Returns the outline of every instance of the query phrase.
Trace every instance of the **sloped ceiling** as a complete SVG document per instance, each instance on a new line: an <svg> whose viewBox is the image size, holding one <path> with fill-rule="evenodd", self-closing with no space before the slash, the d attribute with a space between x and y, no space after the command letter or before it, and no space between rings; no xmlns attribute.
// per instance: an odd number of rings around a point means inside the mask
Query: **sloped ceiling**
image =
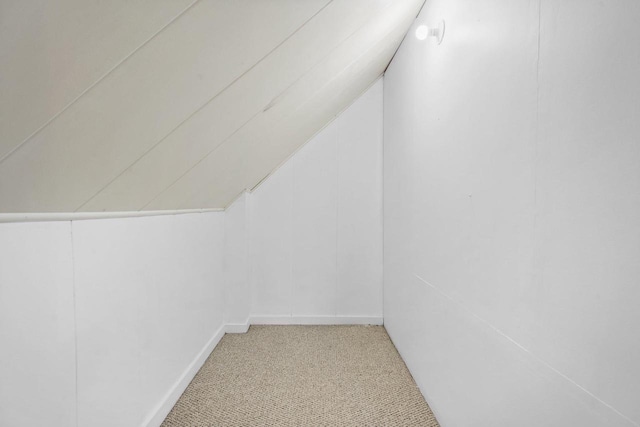
<svg viewBox="0 0 640 427"><path fill-rule="evenodd" d="M126 211L225 207L242 191L257 184L349 104L382 74L424 0L121 0L99 1L73 0L0 0L0 212L71 212Z"/></svg>

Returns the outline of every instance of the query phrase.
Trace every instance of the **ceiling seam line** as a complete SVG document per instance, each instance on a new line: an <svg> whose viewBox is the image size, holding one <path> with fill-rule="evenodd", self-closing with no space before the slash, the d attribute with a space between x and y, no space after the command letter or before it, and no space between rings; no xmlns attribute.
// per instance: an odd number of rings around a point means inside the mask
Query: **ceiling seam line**
<svg viewBox="0 0 640 427"><path fill-rule="evenodd" d="M167 190L173 186L198 165L214 152L218 150L226 142L232 137L243 129L245 125L252 121L256 117L262 112L257 112L244 123L237 129L226 138L219 144L202 157L177 178L168 186L164 189L158 193L148 202L139 209L142 210L154 201Z"/></svg>
<svg viewBox="0 0 640 427"><path fill-rule="evenodd" d="M152 199L138 210L144 209L161 195L173 186L196 167L209 156L221 147L238 132L243 129L246 125L265 110L256 113L246 121L236 130L222 141L215 147L207 153L161 192L155 195ZM278 95L273 99L281 98L284 94L316 68L323 61L331 56L335 48L333 50L321 58L309 68L304 73L288 86ZM342 45L352 38L357 33L367 26L374 18L372 18L354 30L349 35L336 45L336 48ZM345 69L350 67L365 54L371 50L371 47L362 54L357 57L356 60L350 62ZM313 93L312 98L316 97L318 92L328 84L335 80L335 78L325 84L317 91ZM309 101L305 101L293 111L296 112ZM387 4L380 12L384 12L392 6ZM333 121L337 115L333 115L329 122ZM376 45L382 41L384 39L376 40ZM391 29L385 36L392 32ZM337 75L342 75L343 70ZM258 186L258 182L252 189ZM305 143L309 141L308 138ZM281 163L278 168L282 165Z"/></svg>
<svg viewBox="0 0 640 427"><path fill-rule="evenodd" d="M211 98L199 107L196 110L183 120L168 133L131 163L112 179L78 207L74 211L75 213L92 200L114 182L128 170L136 164L150 152L170 136L184 124L197 114L213 101L219 96L226 91L263 61L287 41L309 22L328 6L334 0L330 0L326 3L283 40L235 79L228 84Z"/></svg>
<svg viewBox="0 0 640 427"><path fill-rule="evenodd" d="M314 92L311 97L298 106L289 114L278 122L279 123L295 113L302 108L312 100L327 86L334 82L363 57L371 51L376 46L384 41L388 35L392 33L396 27L393 27L380 38L376 42L374 46L368 48L362 53L348 64L345 68ZM164 190L158 194L150 201L138 210L142 210L154 201L161 195L176 184L178 182L185 176L201 163L210 155L221 147L233 135L232 135L212 150L189 169ZM331 116L329 123L336 119L336 117L347 109L345 108L338 113ZM310 139L306 139L302 146L311 140ZM366 90L359 94L357 98L366 92ZM317 64L310 69L307 73L313 70ZM378 77L383 75L384 71L383 70ZM260 114L258 111L254 117ZM234 134L241 130L239 128ZM373 83L367 87L372 87ZM327 127L328 124L322 127ZM331 55L328 53L327 57ZM350 105L356 101L354 100ZM345 39L342 43L348 39Z"/></svg>
<svg viewBox="0 0 640 427"><path fill-rule="evenodd" d="M286 116L288 118L302 108L318 95L322 89L334 82L336 80L347 70L353 66L359 60L374 48L370 47L348 64L340 73L324 84L317 90L313 94L310 99L304 102L300 105L292 112ZM150 202L143 206L140 210L144 209L166 191L172 187L186 175L201 163L210 155L221 147L231 136L228 138L202 158L187 171L183 174L175 181L152 199ZM348 106L331 116L328 123L323 126L322 129L326 127L348 108ZM387 32L384 36L377 40L375 46L384 41L389 34L393 33L394 27ZM306 139L300 148L303 146L313 138L313 137ZM366 89L356 97L356 100L366 92ZM375 84L375 81L366 88L368 89ZM383 69L378 78L384 74L384 70ZM282 118L278 123L283 122L286 118ZM317 135L320 131L317 131L313 136ZM182 205L184 200L179 203ZM308 71L310 72L315 66ZM350 106L355 100L349 104ZM282 166L282 162L278 167ZM289 155L288 159L292 157ZM260 114L259 111L256 115ZM343 42L347 40L346 38Z"/></svg>
<svg viewBox="0 0 640 427"><path fill-rule="evenodd" d="M308 142L330 124L370 88L371 88L383 74L382 71L374 82L356 96L356 98L345 107L337 113L332 115L326 124L321 129L314 133L311 137L306 139L304 143L293 152L287 159L288 160ZM312 97L298 106L289 114L278 122L279 123L283 121L295 113L302 108L317 96L325 87L329 85L345 72L345 70L352 66L363 56L371 50L370 48L353 61L335 77L323 85L313 93ZM154 197L154 199L138 210L142 210L155 200L168 189L172 187L181 179L208 157L211 154L221 147L232 135L224 141L202 158L168 187L160 193ZM275 168L280 168L286 161L286 160L279 165ZM260 111L254 115L254 117L260 114ZM234 134L241 130L240 128L234 132ZM253 119L254 118L247 120L247 123ZM377 42L380 43L384 38ZM254 189L257 185L253 187Z"/></svg>
<svg viewBox="0 0 640 427"><path fill-rule="evenodd" d="M0 164L1 164L46 128L83 97L115 71L118 68L126 62L135 54L149 43L153 39L160 34L181 17L201 0L195 0L166 24L137 47L88 87L84 90L75 98L29 135L21 142L0 158Z"/></svg>

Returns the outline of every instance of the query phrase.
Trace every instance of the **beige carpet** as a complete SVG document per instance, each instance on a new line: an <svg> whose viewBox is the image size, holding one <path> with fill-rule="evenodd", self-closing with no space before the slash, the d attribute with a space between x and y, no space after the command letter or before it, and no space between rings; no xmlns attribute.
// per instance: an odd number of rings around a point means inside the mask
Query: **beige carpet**
<svg viewBox="0 0 640 427"><path fill-rule="evenodd" d="M383 327L379 326L252 326L246 334L226 334L163 423L163 427L210 426L419 426L436 427L438 424Z"/></svg>

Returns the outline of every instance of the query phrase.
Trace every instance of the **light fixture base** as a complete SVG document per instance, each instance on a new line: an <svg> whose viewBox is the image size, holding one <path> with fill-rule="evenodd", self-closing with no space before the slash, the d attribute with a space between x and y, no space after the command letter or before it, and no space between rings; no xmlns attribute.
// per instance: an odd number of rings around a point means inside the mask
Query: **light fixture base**
<svg viewBox="0 0 640 427"><path fill-rule="evenodd" d="M438 45L441 44L444 37L445 29L445 21L441 20L436 27L432 28L429 28L429 36L434 37L436 40Z"/></svg>

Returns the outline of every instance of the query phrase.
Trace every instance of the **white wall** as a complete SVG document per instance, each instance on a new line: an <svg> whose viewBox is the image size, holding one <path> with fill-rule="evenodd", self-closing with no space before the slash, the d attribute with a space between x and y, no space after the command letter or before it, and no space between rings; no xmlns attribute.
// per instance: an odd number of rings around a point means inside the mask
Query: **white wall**
<svg viewBox="0 0 640 427"><path fill-rule="evenodd" d="M0 425L121 426L158 425L224 332L243 332L249 323L382 323L382 80L378 82L252 193L244 193L224 212L150 217L0 224L0 364Z"/></svg>
<svg viewBox="0 0 640 427"><path fill-rule="evenodd" d="M71 229L69 222L52 223L0 224L0 426L34 426L39 425L76 426L76 373L74 297Z"/></svg>
<svg viewBox="0 0 640 427"><path fill-rule="evenodd" d="M184 215L63 222L0 224L0 340L2 347L0 354L0 425L21 426L45 425L60 426L125 426L158 425L223 333L223 247L224 213L204 213Z"/></svg>
<svg viewBox="0 0 640 427"><path fill-rule="evenodd" d="M251 307L249 272L249 193L243 192L234 203L225 210L224 257L224 270L225 284L224 288L225 298L225 316L226 330L234 332L245 332L248 325Z"/></svg>
<svg viewBox="0 0 640 427"><path fill-rule="evenodd" d="M357 318L380 322L382 313L382 82L378 80L367 92L295 154L251 194L250 273L253 318L258 322L286 322L289 317L316 322L325 316L328 322Z"/></svg>
<svg viewBox="0 0 640 427"><path fill-rule="evenodd" d="M640 4L632 0L601 1L509 1L435 0L427 2L415 25L447 20L443 44L416 40L411 29L385 76L384 140L385 240L385 326L443 426L637 426L640 422L640 339L639 290L640 218L640 121L638 117L640 45L626 42L639 39Z"/></svg>

